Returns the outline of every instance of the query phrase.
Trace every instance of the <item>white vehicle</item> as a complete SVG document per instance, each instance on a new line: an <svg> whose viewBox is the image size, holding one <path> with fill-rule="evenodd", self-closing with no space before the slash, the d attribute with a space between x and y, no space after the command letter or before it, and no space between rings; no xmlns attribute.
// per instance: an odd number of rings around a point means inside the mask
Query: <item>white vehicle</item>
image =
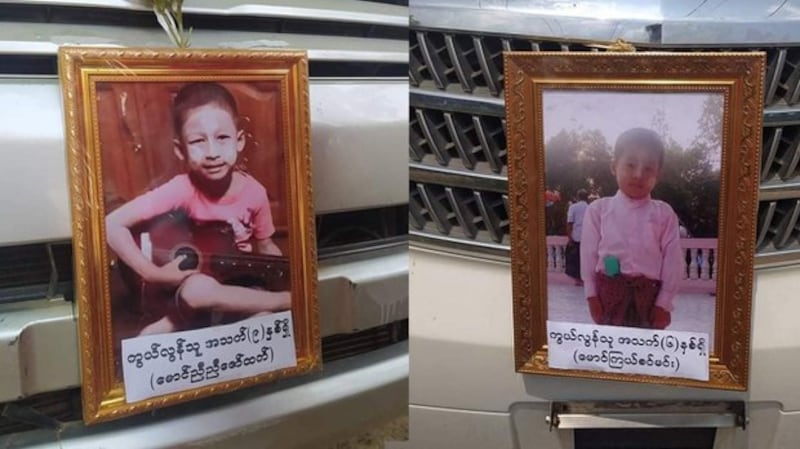
<svg viewBox="0 0 800 449"><path fill-rule="evenodd" d="M305 49L309 55L311 132L319 262L319 299L324 371L89 427L81 422L79 362L74 308L69 197L61 94L55 58L60 44L172 47L146 2L136 0L86 1L0 1L0 152L4 169L0 179L0 346L0 447L116 448L175 447L198 444L207 447L323 447L362 430L404 414L407 409L408 348L407 341L407 173L405 155L407 96L407 9L402 2L390 1L185 1L183 10L194 48Z"/></svg>
<svg viewBox="0 0 800 449"><path fill-rule="evenodd" d="M795 448L800 440L800 387L797 376L800 345L798 287L800 283L800 133L800 39L797 2L703 1L488 1L412 0L409 5L411 21L410 66L410 268L411 322L410 447L507 448ZM591 51L590 42L612 42L622 38L642 50L764 50L768 55L752 333L751 380L747 392L736 392L519 374L514 371L512 307L503 90L503 50ZM642 409L642 402L665 401L672 413L633 418L624 408ZM717 413L704 413L698 407L711 406ZM645 420L648 428L633 430Z"/></svg>

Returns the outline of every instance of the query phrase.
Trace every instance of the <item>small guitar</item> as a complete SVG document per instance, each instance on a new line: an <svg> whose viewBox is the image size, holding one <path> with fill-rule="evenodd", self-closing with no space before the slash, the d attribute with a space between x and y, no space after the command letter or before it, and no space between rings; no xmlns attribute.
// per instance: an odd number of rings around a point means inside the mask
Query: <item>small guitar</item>
<svg viewBox="0 0 800 449"><path fill-rule="evenodd" d="M145 256L157 266L162 266L181 256L186 256L178 267L183 270L197 270L214 278L222 284L255 288L273 291L285 291L290 289L290 275L288 258L284 256L272 256L243 252L238 249L231 226L223 221L196 221L182 211L173 211L152 219L131 229L134 238ZM176 297L176 287L147 283L132 269L121 263L120 270L123 279L131 292L140 297L143 311L148 314L164 315L173 312L189 328L200 327L210 324L210 311L195 311ZM227 312L219 322L228 322L243 318Z"/></svg>

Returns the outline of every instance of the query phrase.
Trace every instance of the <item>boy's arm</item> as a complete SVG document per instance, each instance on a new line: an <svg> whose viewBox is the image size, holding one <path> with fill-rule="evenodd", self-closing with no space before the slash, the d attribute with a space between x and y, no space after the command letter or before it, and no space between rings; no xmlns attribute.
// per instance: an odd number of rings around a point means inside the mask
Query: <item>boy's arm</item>
<svg viewBox="0 0 800 449"><path fill-rule="evenodd" d="M105 219L107 242L117 256L143 278L146 282L177 285L196 270L180 270L178 266L185 256L181 256L160 268L146 258L134 240L129 228L141 220L134 202L129 202L108 214Z"/></svg>
<svg viewBox="0 0 800 449"><path fill-rule="evenodd" d="M194 274L197 270L180 270L178 266L184 258L180 257L161 267L157 266L147 259L133 239L130 228L138 223L173 209L176 202L183 196L189 182L186 176L177 176L171 180L153 190L143 194L124 204L107 215L105 219L107 243L122 261L130 267L146 281L171 285L178 285L189 275Z"/></svg>
<svg viewBox="0 0 800 449"><path fill-rule="evenodd" d="M672 302L678 290L681 281L685 263L682 256L682 251L677 216L670 208L661 244L663 255L661 270L661 279L662 285L656 300L656 305L667 311L671 311L673 308Z"/></svg>
<svg viewBox="0 0 800 449"><path fill-rule="evenodd" d="M580 266L581 278L584 283L585 296L589 298L597 296L595 281L595 270L598 260L598 251L600 236L600 214L598 205L594 207L590 206L586 209L583 224L581 236L580 255Z"/></svg>

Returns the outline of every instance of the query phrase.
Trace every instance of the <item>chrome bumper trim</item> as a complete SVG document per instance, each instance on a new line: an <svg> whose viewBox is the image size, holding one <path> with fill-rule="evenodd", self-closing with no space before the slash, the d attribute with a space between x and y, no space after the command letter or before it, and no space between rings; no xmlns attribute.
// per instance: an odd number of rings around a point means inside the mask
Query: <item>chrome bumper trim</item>
<svg viewBox="0 0 800 449"><path fill-rule="evenodd" d="M183 447L196 444L206 447L296 447L330 442L330 438L342 438L341 432L353 432L401 415L408 409L408 343L403 342L372 352L326 364L323 372L239 391L109 423L88 427L79 422L67 423L58 434L51 430L40 430L0 437L0 448L47 448L74 449L90 447L112 447L116 449L161 448Z"/></svg>

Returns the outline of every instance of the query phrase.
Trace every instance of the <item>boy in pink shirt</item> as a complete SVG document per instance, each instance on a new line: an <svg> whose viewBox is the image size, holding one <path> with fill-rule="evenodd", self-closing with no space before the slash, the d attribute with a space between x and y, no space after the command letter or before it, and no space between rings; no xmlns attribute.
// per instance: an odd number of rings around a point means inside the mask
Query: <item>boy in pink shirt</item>
<svg viewBox="0 0 800 449"><path fill-rule="evenodd" d="M616 141L611 170L617 181L618 191L614 196L598 199L590 204L584 217L581 241L581 273L591 316L597 324L663 329L670 325L674 299L681 279L683 265L677 216L667 203L650 197L663 167L665 149L660 137L650 129L634 128L622 133Z"/></svg>
<svg viewBox="0 0 800 449"><path fill-rule="evenodd" d="M176 298L192 309L251 314L287 310L291 307L290 292L274 292L239 286L222 284L212 277L194 270L184 270L178 267L186 256L179 256L163 266L158 266L145 257L133 238L131 228L140 223L171 211L182 210L192 219L202 221L223 221L231 225L236 246L241 251L280 256L280 250L271 239L275 229L265 188L251 176L235 168L238 155L245 147L245 137L237 122L238 113L235 98L220 84L204 82L185 85L173 101L173 117L176 136L174 150L176 157L186 165L187 173L178 175L162 185L135 198L109 213L105 219L108 244L122 261L134 270L147 283L176 288ZM175 314L169 314L145 327L139 334L150 334L170 332L186 326Z"/></svg>

